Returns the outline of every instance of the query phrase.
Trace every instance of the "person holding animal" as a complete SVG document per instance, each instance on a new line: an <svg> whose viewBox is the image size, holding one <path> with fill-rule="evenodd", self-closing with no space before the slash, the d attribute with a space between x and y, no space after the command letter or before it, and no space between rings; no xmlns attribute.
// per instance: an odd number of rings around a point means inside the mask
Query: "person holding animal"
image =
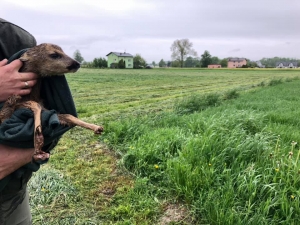
<svg viewBox="0 0 300 225"><path fill-rule="evenodd" d="M34 155L34 148L27 148L13 147L1 144L0 145L0 225L12 225L16 224L23 225L31 224L31 215L29 205L28 193L26 189L27 183L31 176L33 170L27 169L23 169L23 171L18 173L18 170L28 163L33 163L39 161L46 161L50 156L48 152L36 155ZM31 92L32 88L36 83L37 74L29 72L20 73L19 70L23 64L19 59L15 60L9 64L7 64L7 58L20 50L33 47L36 45L36 41L34 37L26 31L19 27L11 23L0 18L0 102L6 101L8 97L14 94L22 96L27 95ZM5 184L3 184L3 179L10 175L9 181Z"/></svg>
<svg viewBox="0 0 300 225"><path fill-rule="evenodd" d="M0 225L31 224L31 217L26 187L31 175L39 169L40 165L48 161L50 151L55 147L63 134L75 126L79 126L94 131L94 134L100 134L104 131L102 126L85 122L77 118L76 108L64 73L74 73L80 68L80 63L66 55L58 45L45 43L37 45L33 36L21 28L0 18L0 117Z"/></svg>

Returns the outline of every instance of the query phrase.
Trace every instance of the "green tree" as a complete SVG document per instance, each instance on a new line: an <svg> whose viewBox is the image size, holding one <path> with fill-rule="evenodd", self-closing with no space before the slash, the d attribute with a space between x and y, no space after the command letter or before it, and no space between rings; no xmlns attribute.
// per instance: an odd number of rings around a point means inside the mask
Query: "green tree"
<svg viewBox="0 0 300 225"><path fill-rule="evenodd" d="M104 58L98 57L100 58L94 58L94 60L92 62L90 67L97 68L106 68L107 66L107 60Z"/></svg>
<svg viewBox="0 0 300 225"><path fill-rule="evenodd" d="M74 53L74 59L80 63L81 63L85 60L84 59L81 54L79 50L76 50Z"/></svg>
<svg viewBox="0 0 300 225"><path fill-rule="evenodd" d="M137 69L142 68L144 68L146 66L146 62L144 58L142 58L140 54L136 54L133 59L133 68Z"/></svg>
<svg viewBox="0 0 300 225"><path fill-rule="evenodd" d="M189 68L193 67L197 67L198 63L199 65L199 60L198 58L194 58L190 56L188 57L187 57L184 63L184 67L189 67Z"/></svg>
<svg viewBox="0 0 300 225"><path fill-rule="evenodd" d="M181 67L181 64L179 60L174 60L176 61L172 61L171 66L172 67Z"/></svg>
<svg viewBox="0 0 300 225"><path fill-rule="evenodd" d="M247 60L247 66L251 68L253 68L257 67L257 63L254 61Z"/></svg>
<svg viewBox="0 0 300 225"><path fill-rule="evenodd" d="M211 56L209 52L210 51L205 50L203 54L201 56L201 67L208 67L209 63L210 65L212 60L211 57Z"/></svg>
<svg viewBox="0 0 300 225"><path fill-rule="evenodd" d="M217 56L213 56L212 58L211 56L211 64L220 64L220 60Z"/></svg>
<svg viewBox="0 0 300 225"><path fill-rule="evenodd" d="M180 62L180 67L183 67L184 62L189 55L192 56L197 56L197 52L193 49L192 50L193 43L188 40L190 39L182 39L180 40L175 40L171 46L170 51L171 49L172 54L171 56L174 61L176 61L176 60Z"/></svg>
<svg viewBox="0 0 300 225"><path fill-rule="evenodd" d="M228 60L225 58L221 60L220 63L222 67L226 68L228 64Z"/></svg>
<svg viewBox="0 0 300 225"><path fill-rule="evenodd" d="M93 63L92 61L93 67L98 68L100 68L99 64L100 66L100 62L98 58L94 58Z"/></svg>
<svg viewBox="0 0 300 225"><path fill-rule="evenodd" d="M107 68L107 60L104 58L102 58L102 62L101 67L103 68Z"/></svg>
<svg viewBox="0 0 300 225"><path fill-rule="evenodd" d="M156 65L156 62L154 60L152 63L153 67L157 66Z"/></svg>
<svg viewBox="0 0 300 225"><path fill-rule="evenodd" d="M161 59L158 65L160 66L158 67L165 67L166 65L165 61L162 59Z"/></svg>
<svg viewBox="0 0 300 225"><path fill-rule="evenodd" d="M125 62L122 58L118 63L118 68L120 69L124 69L125 67Z"/></svg>

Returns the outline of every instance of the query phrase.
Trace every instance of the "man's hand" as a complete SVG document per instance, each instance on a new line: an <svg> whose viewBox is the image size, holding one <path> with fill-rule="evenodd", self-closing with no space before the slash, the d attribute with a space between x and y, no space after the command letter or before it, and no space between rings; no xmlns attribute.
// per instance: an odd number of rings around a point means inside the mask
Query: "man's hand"
<svg viewBox="0 0 300 225"><path fill-rule="evenodd" d="M38 154L34 155L34 150L33 148L27 149L16 148L3 145L0 145L0 180L26 164L30 162L34 159L36 161L42 161L47 159L51 156L50 155L49 153L42 152Z"/></svg>
<svg viewBox="0 0 300 225"><path fill-rule="evenodd" d="M20 73L19 70L22 66L23 65L21 61L19 60L15 60L9 64L7 64L7 59L3 59L5 60L0 61L0 102L4 102L7 98L13 94L21 95L26 95L30 93L32 88L36 83L37 75L33 73L28 72Z"/></svg>

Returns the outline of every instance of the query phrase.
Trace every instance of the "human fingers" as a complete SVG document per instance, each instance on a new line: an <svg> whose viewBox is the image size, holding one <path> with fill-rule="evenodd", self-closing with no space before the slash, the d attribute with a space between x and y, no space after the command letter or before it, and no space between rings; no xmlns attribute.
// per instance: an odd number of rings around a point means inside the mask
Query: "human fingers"
<svg viewBox="0 0 300 225"><path fill-rule="evenodd" d="M23 81L27 81L34 80L38 79L38 75L34 73L30 72L18 72L22 66L23 64L21 60L18 59L11 62L11 63L7 65L10 69L12 71L14 71L14 73L19 73L20 80ZM0 62L4 64L4 62L6 63L7 63L7 59L6 62L5 61L3 62L2 61Z"/></svg>
<svg viewBox="0 0 300 225"><path fill-rule="evenodd" d="M30 72L20 72L20 73L18 72L22 66L23 65L22 61L17 59L17 60L12 61L10 64L8 64L12 69L13 70L19 73L20 77L22 81L35 80L38 78L38 75L34 73Z"/></svg>
<svg viewBox="0 0 300 225"><path fill-rule="evenodd" d="M22 67L23 63L22 64L21 60L18 59L13 61L9 64L13 69L14 67L14 70L20 71L18 70Z"/></svg>
<svg viewBox="0 0 300 225"><path fill-rule="evenodd" d="M22 82L23 81L27 81L34 80L38 79L38 75L34 73L30 72L21 72L20 74Z"/></svg>
<svg viewBox="0 0 300 225"><path fill-rule="evenodd" d="M0 67L6 65L8 60L6 59L4 59L0 61Z"/></svg>
<svg viewBox="0 0 300 225"><path fill-rule="evenodd" d="M20 81L19 83L19 87L22 89L30 89L36 84L37 80L28 80L24 81Z"/></svg>
<svg viewBox="0 0 300 225"><path fill-rule="evenodd" d="M33 87L37 82L37 80L28 80L24 81L20 80L18 81L18 85L19 89L18 89L15 94L17 94L21 96L27 95L31 93Z"/></svg>

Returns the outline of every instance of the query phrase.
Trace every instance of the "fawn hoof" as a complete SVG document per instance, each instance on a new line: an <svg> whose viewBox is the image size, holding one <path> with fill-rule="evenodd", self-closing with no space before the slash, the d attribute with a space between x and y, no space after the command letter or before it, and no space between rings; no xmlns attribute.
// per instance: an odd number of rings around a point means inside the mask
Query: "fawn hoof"
<svg viewBox="0 0 300 225"><path fill-rule="evenodd" d="M94 134L100 134L104 131L103 127L99 126L94 130Z"/></svg>
<svg viewBox="0 0 300 225"><path fill-rule="evenodd" d="M41 152L43 150L41 150L44 144L44 138L42 133L42 129L41 126L38 126L35 131L34 134L35 138L34 136L34 141L35 153Z"/></svg>

